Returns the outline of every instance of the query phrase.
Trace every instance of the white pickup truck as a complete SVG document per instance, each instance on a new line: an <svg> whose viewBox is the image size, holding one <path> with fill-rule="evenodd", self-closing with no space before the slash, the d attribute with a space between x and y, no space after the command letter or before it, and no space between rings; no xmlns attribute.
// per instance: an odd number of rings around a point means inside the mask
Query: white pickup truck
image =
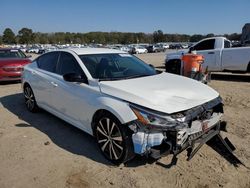
<svg viewBox="0 0 250 188"><path fill-rule="evenodd" d="M213 37L211 38L207 38L202 40L195 44L185 51L178 51L175 53L170 53L166 55L165 61L165 65L167 68L167 64L175 62L181 62L182 54L188 53L195 52L204 56L205 60L202 68L207 68L208 71L219 71L246 72L250 72L250 47L242 47L232 48L231 42L227 39L223 37Z"/></svg>

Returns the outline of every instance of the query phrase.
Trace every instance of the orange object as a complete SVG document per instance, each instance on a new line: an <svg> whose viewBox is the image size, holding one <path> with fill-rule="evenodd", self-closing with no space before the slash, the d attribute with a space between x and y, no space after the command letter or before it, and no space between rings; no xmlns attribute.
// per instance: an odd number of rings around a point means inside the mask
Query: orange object
<svg viewBox="0 0 250 188"><path fill-rule="evenodd" d="M194 54L186 54L182 56L183 66L183 75L189 77L190 77L193 72L201 72L202 70L201 65L204 61L204 57L202 55Z"/></svg>

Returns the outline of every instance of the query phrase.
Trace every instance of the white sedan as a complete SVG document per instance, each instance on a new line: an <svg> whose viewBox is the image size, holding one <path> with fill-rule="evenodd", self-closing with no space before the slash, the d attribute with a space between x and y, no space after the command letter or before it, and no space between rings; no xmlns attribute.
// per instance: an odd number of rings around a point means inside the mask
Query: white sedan
<svg viewBox="0 0 250 188"><path fill-rule="evenodd" d="M132 48L132 53L137 54L147 53L148 51L145 47L141 46L136 46Z"/></svg>
<svg viewBox="0 0 250 188"><path fill-rule="evenodd" d="M221 99L216 91L206 85L191 79L171 74L159 72L133 55L118 50L86 48L83 49L73 49L61 50L45 53L24 68L22 79L22 84L26 106L29 111L34 112L41 108L49 112L95 137L101 151L107 159L116 164L125 162L132 158L135 154L151 156L158 159L164 154L176 154L194 145L197 140L208 139L217 133L223 110Z"/></svg>

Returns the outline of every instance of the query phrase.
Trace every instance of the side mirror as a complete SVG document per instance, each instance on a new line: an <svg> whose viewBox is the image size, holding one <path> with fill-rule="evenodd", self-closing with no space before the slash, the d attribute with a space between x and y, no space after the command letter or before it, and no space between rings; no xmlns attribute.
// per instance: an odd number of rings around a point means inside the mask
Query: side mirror
<svg viewBox="0 0 250 188"><path fill-rule="evenodd" d="M64 80L68 82L79 82L88 84L88 80L86 76L84 75L79 74L75 73L68 73L64 75L63 76Z"/></svg>

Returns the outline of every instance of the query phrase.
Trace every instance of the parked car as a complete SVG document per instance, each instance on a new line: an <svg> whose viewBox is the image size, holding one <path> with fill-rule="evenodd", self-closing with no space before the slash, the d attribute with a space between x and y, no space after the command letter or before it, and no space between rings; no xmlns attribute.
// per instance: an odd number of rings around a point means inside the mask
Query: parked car
<svg viewBox="0 0 250 188"><path fill-rule="evenodd" d="M186 49L190 46L188 44L181 44L183 49Z"/></svg>
<svg viewBox="0 0 250 188"><path fill-rule="evenodd" d="M46 50L41 48L40 48L38 52L38 54L42 54L46 52Z"/></svg>
<svg viewBox="0 0 250 188"><path fill-rule="evenodd" d="M214 37L210 38L207 38L200 41L192 46L188 49L183 51L179 51L176 53L167 54L165 60L165 65L174 61L181 61L183 54L188 53L195 52L204 56L204 62L203 66L206 70L211 71L237 71L250 72L250 47L238 47L232 48L232 46L231 42L227 39L223 37Z"/></svg>
<svg viewBox="0 0 250 188"><path fill-rule="evenodd" d="M169 47L169 49L183 49L183 46L180 44L170 44Z"/></svg>
<svg viewBox="0 0 250 188"><path fill-rule="evenodd" d="M164 52L165 50L165 48L161 45L155 44L157 45L151 45L147 47L148 52L151 53L160 52Z"/></svg>
<svg viewBox="0 0 250 188"><path fill-rule="evenodd" d="M139 46L135 46L133 47L131 52L133 53L131 54L138 54L147 53L148 51L145 47Z"/></svg>
<svg viewBox="0 0 250 188"><path fill-rule="evenodd" d="M218 133L220 120L223 113L223 108L220 96L217 92L205 84L177 75L159 72L133 55L117 50L96 48L86 48L84 49L58 50L41 55L30 64L24 67L22 85L26 106L29 111L35 112L38 108L42 108L95 137L101 152L107 159L116 164L120 164L133 158L135 154L144 155L149 155L156 158L167 152L176 153L191 147L198 141L204 139L208 140Z"/></svg>
<svg viewBox="0 0 250 188"><path fill-rule="evenodd" d="M25 51L28 53L34 53L38 54L39 50L39 48L30 48Z"/></svg>
<svg viewBox="0 0 250 188"><path fill-rule="evenodd" d="M31 63L31 61L21 50L15 49L0 48L0 81L6 81L19 80L21 79L21 75L23 68L24 65Z"/></svg>
<svg viewBox="0 0 250 188"><path fill-rule="evenodd" d="M250 40L247 40L243 42L242 46L246 47L249 46L250 46Z"/></svg>
<svg viewBox="0 0 250 188"><path fill-rule="evenodd" d="M162 45L165 50L168 49L169 49L169 44L163 43Z"/></svg>
<svg viewBox="0 0 250 188"><path fill-rule="evenodd" d="M118 49L119 50L126 52L132 51L131 50L131 48L127 46L119 46Z"/></svg>

